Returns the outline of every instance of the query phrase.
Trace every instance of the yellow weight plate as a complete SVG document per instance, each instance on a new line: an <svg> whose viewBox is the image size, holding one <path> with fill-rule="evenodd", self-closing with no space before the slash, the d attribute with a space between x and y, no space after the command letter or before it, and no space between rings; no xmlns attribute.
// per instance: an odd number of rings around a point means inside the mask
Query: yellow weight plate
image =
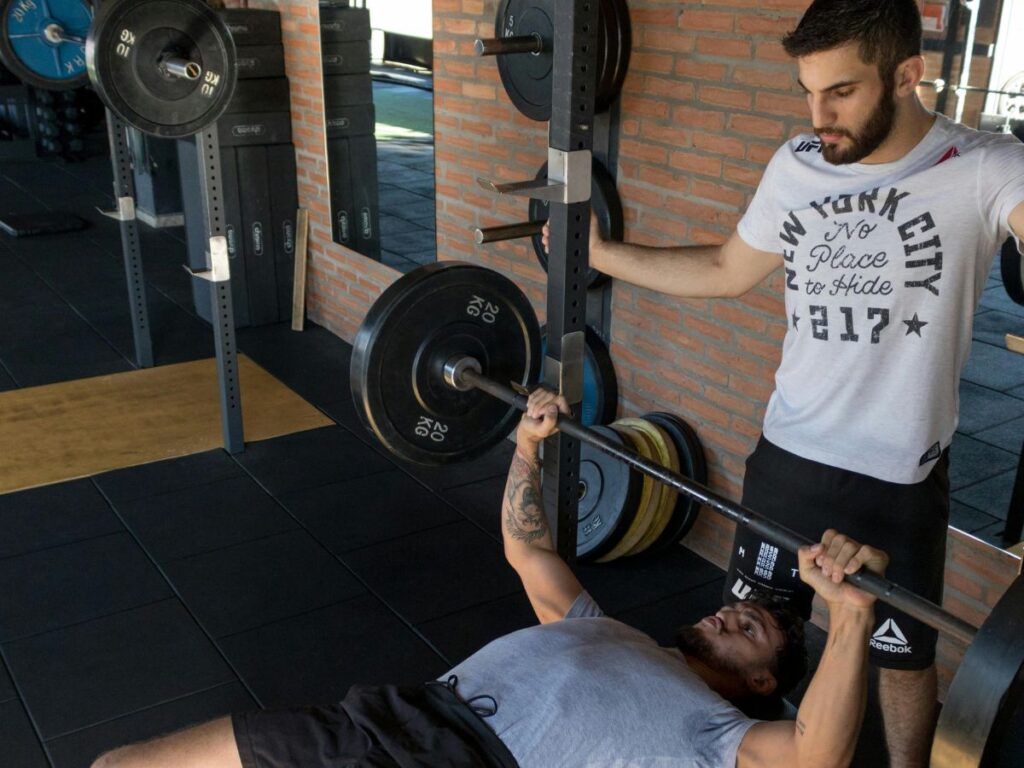
<svg viewBox="0 0 1024 768"><path fill-rule="evenodd" d="M652 524L640 541L627 555L640 554L653 544L663 532L670 521L678 496L676 488L654 480L658 504ZM636 429L647 436L655 448L656 460L663 466L675 472L679 471L679 457L676 447L667 433L659 426L645 419L639 418L619 419L620 424Z"/></svg>
<svg viewBox="0 0 1024 768"><path fill-rule="evenodd" d="M655 510L654 495L657 483L645 474L643 481L643 488L633 521L622 538L610 552L595 561L598 562L609 562L624 555L638 543L646 532L652 520ZM619 426L617 422L609 425L622 435L632 446L637 453L647 459L653 459L654 450L647 437L642 433L632 428Z"/></svg>

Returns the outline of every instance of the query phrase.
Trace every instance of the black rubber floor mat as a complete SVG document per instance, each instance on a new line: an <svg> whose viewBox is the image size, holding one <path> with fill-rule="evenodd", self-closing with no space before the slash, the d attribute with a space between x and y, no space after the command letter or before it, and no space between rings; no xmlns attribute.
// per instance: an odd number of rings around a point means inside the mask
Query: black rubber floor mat
<svg viewBox="0 0 1024 768"><path fill-rule="evenodd" d="M57 211L46 211L23 214L11 214L0 217L0 230L13 237L26 237L44 234L53 234L81 230L88 226L88 222L75 214Z"/></svg>

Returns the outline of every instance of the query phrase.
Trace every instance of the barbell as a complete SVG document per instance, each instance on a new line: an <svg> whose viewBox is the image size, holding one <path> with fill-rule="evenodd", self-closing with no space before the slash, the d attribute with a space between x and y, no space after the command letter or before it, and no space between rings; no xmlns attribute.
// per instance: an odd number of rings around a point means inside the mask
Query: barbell
<svg viewBox="0 0 1024 768"><path fill-rule="evenodd" d="M526 409L528 390L540 371L539 328L529 300L511 280L491 270L461 262L441 262L405 274L384 291L368 312L354 340L350 374L351 390L361 419L393 455L423 465L443 465L479 457L509 436L519 412ZM968 646L943 708L932 752L933 767L990 765L1022 689L1020 674L1024 660L1024 588L1018 576L979 630L933 603L876 574L862 571L847 579L883 601ZM793 553L810 540L718 494L708 488L635 453L600 432L560 416L559 431L617 459Z"/></svg>

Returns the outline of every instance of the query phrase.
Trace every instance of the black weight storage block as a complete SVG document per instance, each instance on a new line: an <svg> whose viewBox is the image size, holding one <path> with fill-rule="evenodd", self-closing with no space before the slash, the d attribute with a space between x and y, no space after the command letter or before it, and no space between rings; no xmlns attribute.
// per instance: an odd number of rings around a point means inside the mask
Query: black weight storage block
<svg viewBox="0 0 1024 768"><path fill-rule="evenodd" d="M375 136L355 136L349 139L351 151L352 191L356 220L355 233L356 237L355 250L369 257L379 260L381 255L379 224L379 195L376 142Z"/></svg>
<svg viewBox="0 0 1024 768"><path fill-rule="evenodd" d="M228 113L289 112L291 105L289 80L284 77L239 80L226 111Z"/></svg>
<svg viewBox="0 0 1024 768"><path fill-rule="evenodd" d="M368 72L364 74L340 75L328 75L323 78L325 108L329 109L338 106L369 104L373 103L372 79Z"/></svg>
<svg viewBox="0 0 1024 768"><path fill-rule="evenodd" d="M373 103L327 108L325 114L326 134L329 139L363 135L373 135L375 130L375 109Z"/></svg>
<svg viewBox="0 0 1024 768"><path fill-rule="evenodd" d="M364 8L354 8L320 7L320 20L321 38L323 42L344 42L360 40L369 40L371 35L369 10Z"/></svg>
<svg viewBox="0 0 1024 768"><path fill-rule="evenodd" d="M281 77L285 76L284 58L282 45L252 46L237 46L237 79Z"/></svg>
<svg viewBox="0 0 1024 768"><path fill-rule="evenodd" d="M295 152L293 145L278 145L267 147L268 174L271 181L271 203L275 268L279 315L279 320L289 320L291 316L296 238L296 219L298 203L297 192L297 174Z"/></svg>
<svg viewBox="0 0 1024 768"><path fill-rule="evenodd" d="M259 146L290 143L292 139L291 112L260 112L262 113L224 114L217 123L220 145L224 147Z"/></svg>
<svg viewBox="0 0 1024 768"><path fill-rule="evenodd" d="M350 138L339 138L327 140L328 166L333 238L334 242L355 249L355 225L356 219L352 194Z"/></svg>
<svg viewBox="0 0 1024 768"><path fill-rule="evenodd" d="M263 45L281 43L281 28L280 13L275 10L267 10L232 8L218 11L228 28L237 46Z"/></svg>
<svg viewBox="0 0 1024 768"><path fill-rule="evenodd" d="M275 246L272 232L271 185L268 169L266 146L237 147L240 198L244 246L248 257L246 262L251 320L253 325L259 325L278 322L278 303L275 268Z"/></svg>
<svg viewBox="0 0 1024 768"><path fill-rule="evenodd" d="M356 41L340 43L323 43L322 48L322 70L324 75L337 75L366 73L370 72L370 46L369 41Z"/></svg>

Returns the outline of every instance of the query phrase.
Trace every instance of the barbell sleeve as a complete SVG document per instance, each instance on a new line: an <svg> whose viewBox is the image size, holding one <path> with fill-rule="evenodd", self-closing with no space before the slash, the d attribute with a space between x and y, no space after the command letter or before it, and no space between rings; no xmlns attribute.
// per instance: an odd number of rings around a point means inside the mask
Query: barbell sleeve
<svg viewBox="0 0 1024 768"><path fill-rule="evenodd" d="M600 434L561 414L557 420L560 431L626 463L640 472L676 489L696 501L717 511L736 523L744 525L794 555L800 547L815 543L799 534L731 501L709 489L666 468L618 446ZM975 627L950 613L938 605L872 572L863 570L845 578L855 585L901 611L967 645L973 641L977 631ZM528 398L509 387L481 375L478 363L467 365L464 357L445 365L446 379L451 387L478 389L521 411L526 411Z"/></svg>
<svg viewBox="0 0 1024 768"><path fill-rule="evenodd" d="M517 54L541 54L544 50L544 41L539 35L533 35L513 36L501 38L487 39L477 39L474 45L477 55L482 56Z"/></svg>
<svg viewBox="0 0 1024 768"><path fill-rule="evenodd" d="M476 244L482 244L528 237L541 234L544 226L544 222L522 222L520 223L475 229L474 236Z"/></svg>

